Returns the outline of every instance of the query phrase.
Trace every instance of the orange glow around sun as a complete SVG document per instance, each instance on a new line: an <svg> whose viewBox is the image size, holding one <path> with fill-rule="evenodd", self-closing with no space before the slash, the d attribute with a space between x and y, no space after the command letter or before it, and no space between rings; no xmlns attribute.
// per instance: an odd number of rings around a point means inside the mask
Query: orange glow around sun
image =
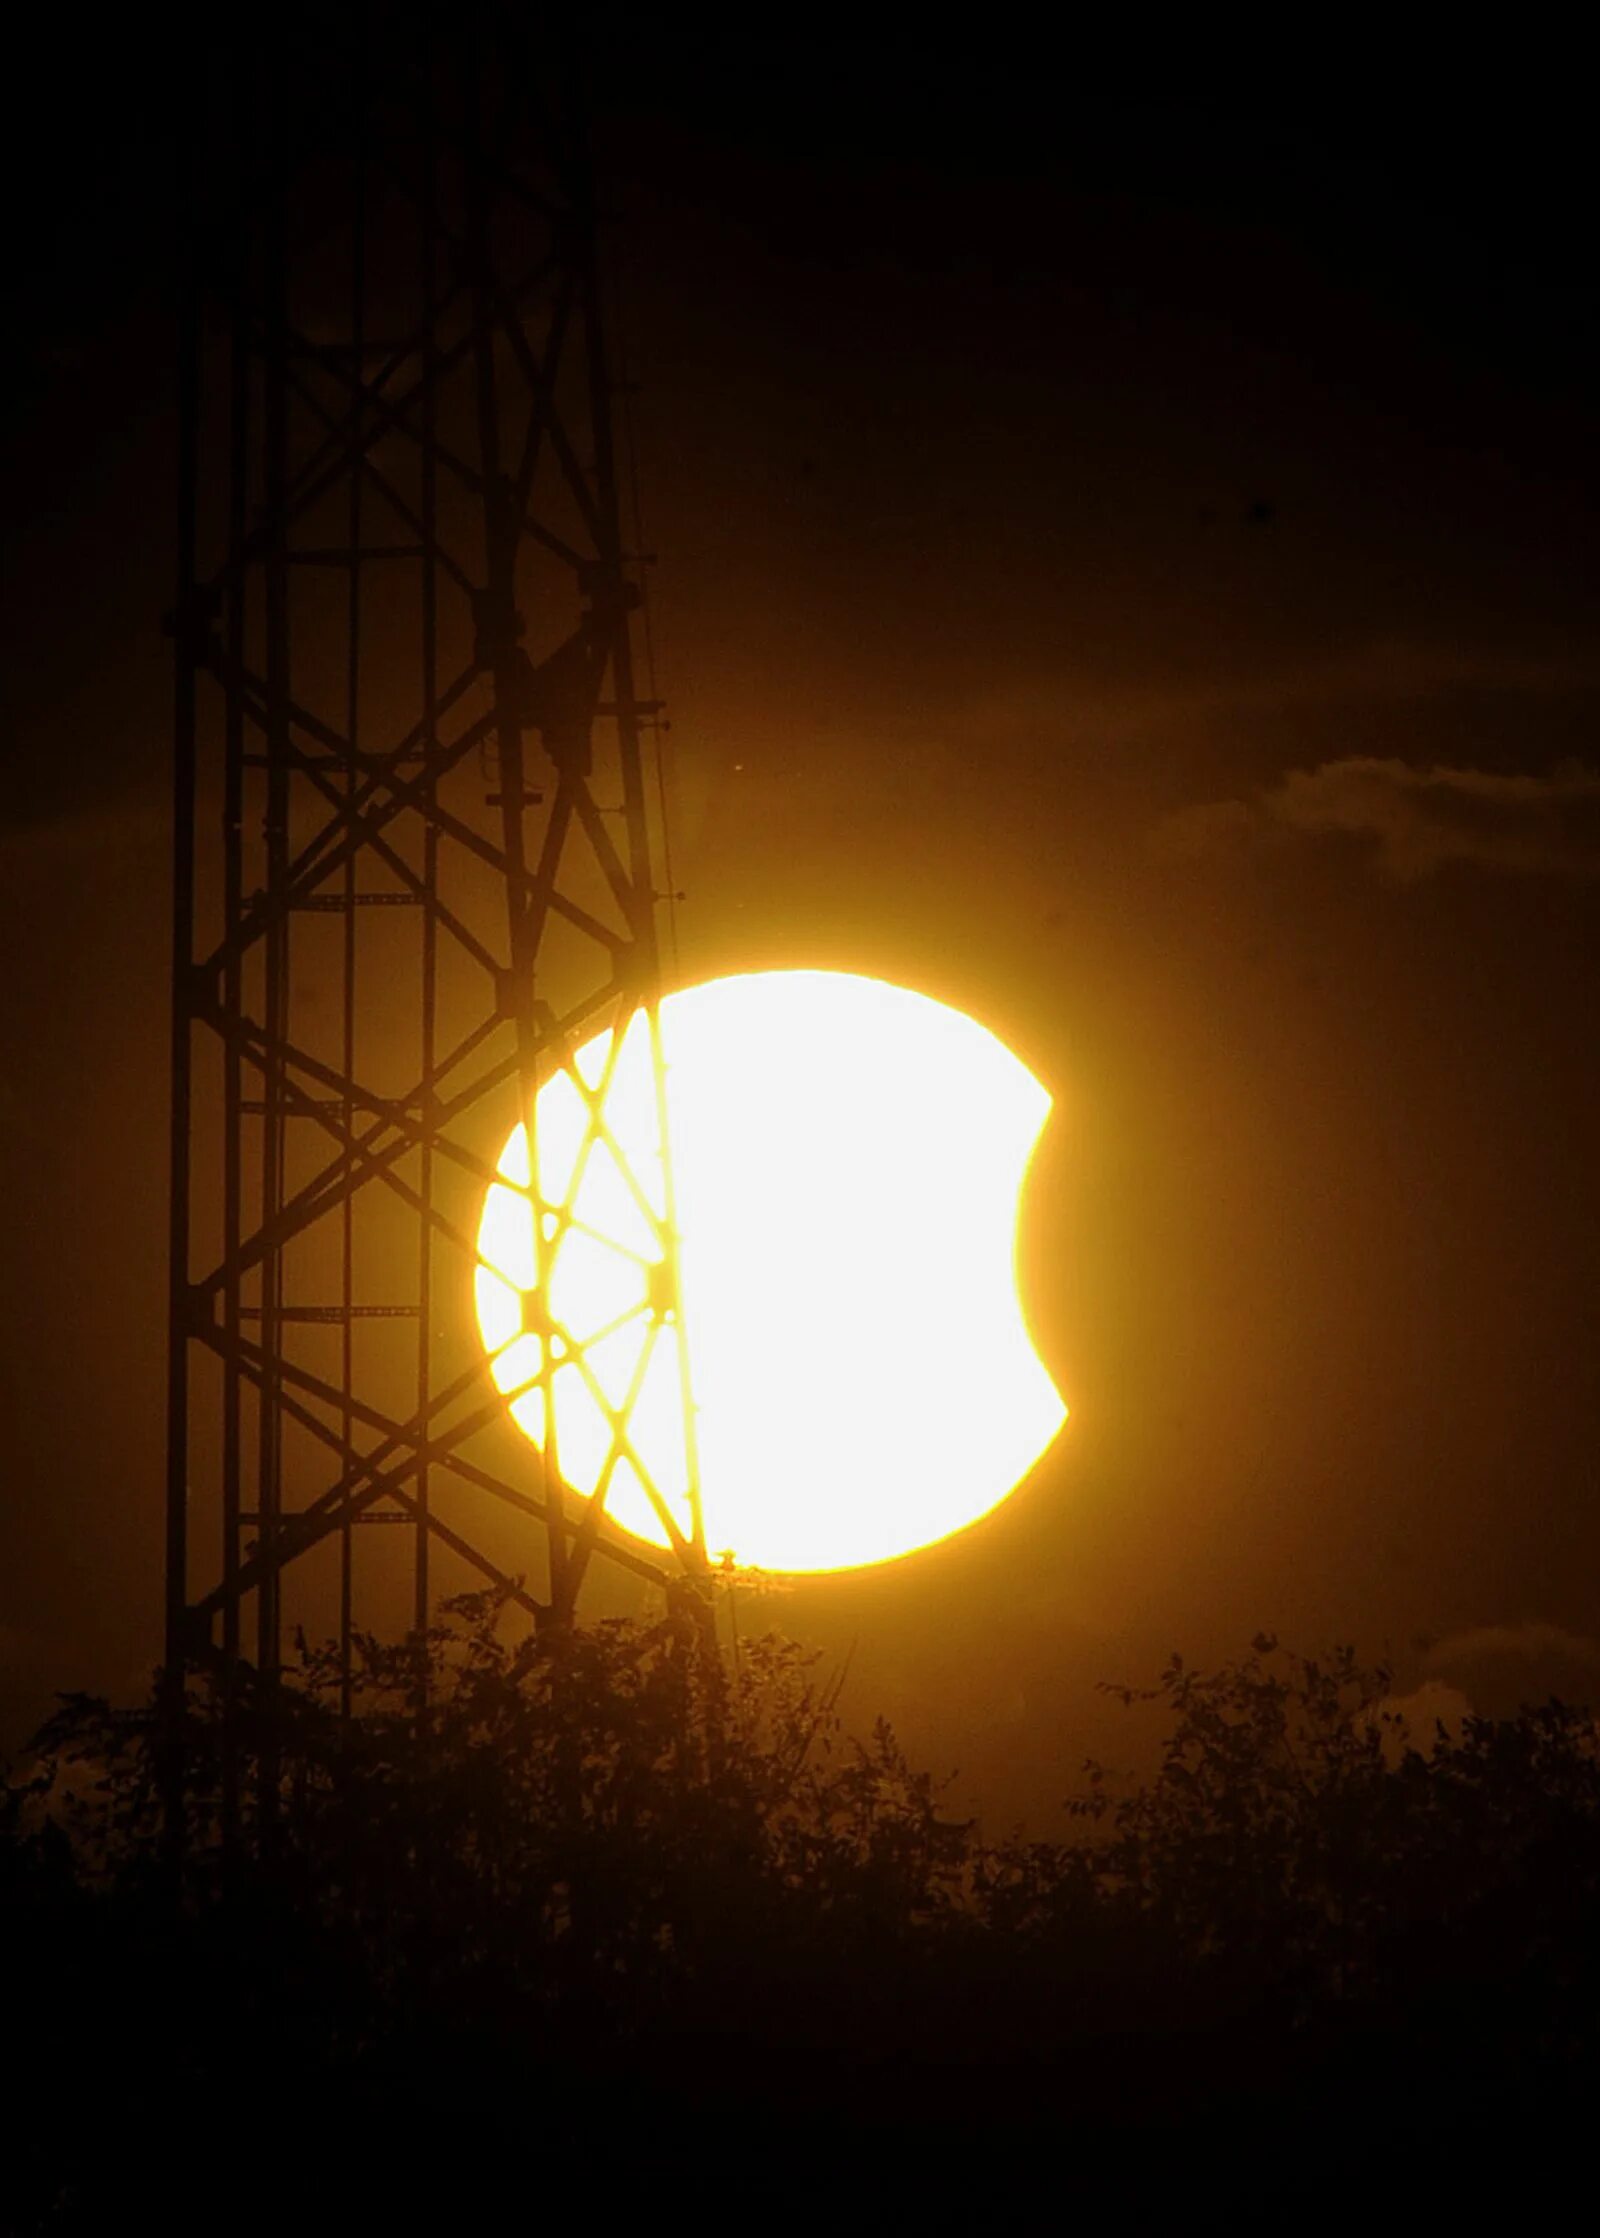
<svg viewBox="0 0 1600 2238"><path fill-rule="evenodd" d="M1015 1240L1020 1187L1052 1101L1033 1075L984 1027L940 1002L875 979L797 970L731 977L667 996L660 1006L684 1326L707 1548L745 1565L795 1573L841 1569L898 1557L972 1523L1006 1496L1056 1436L1066 1412L1027 1332L1015 1279ZM581 1052L539 1092L535 1132L548 1297L541 1300L527 1138L519 1126L505 1144L480 1220L475 1305L495 1380L528 1438L544 1443L543 1344L550 1342L557 1456L563 1480L585 1497L606 1479L605 1513L639 1540L668 1545L658 1500L687 1534L689 1460L679 1348L660 1310L664 1175L648 1015L638 1012L614 1055L609 1031Z"/></svg>

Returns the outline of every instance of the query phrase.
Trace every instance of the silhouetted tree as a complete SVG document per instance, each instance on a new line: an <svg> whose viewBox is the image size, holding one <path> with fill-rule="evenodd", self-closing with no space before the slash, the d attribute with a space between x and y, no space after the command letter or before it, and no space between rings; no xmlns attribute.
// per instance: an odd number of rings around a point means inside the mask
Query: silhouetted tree
<svg viewBox="0 0 1600 2238"><path fill-rule="evenodd" d="M0 1958L14 2038L29 2047L30 2208L39 2228L106 2198L93 2173L180 2105L192 2153L222 2181L242 2105L330 2103L357 2133L424 2089L430 2131L513 2137L530 2117L603 2148L621 2114L651 2150L674 2150L685 2125L717 2120L742 2137L809 2118L875 2134L1057 2136L1156 2126L1212 2141L1232 2134L1221 2108L1272 2105L1275 2131L1349 2120L1364 2096L1425 2084L1439 2105L1495 2093L1549 2110L1594 2089L1600 1998L1600 1754L1593 1717L1558 1703L1428 1736L1411 1735L1390 1702L1390 1674L1345 1650L1306 1659L1261 1635L1242 1659L1206 1673L1173 1658L1152 1688L1112 1690L1164 1721L1159 1769L1132 1785L1091 1763L1058 1842L986 1842L878 1723L863 1743L848 1738L813 1657L770 1637L723 1658L688 1613L515 1638L496 1595L459 1600L428 1635L400 1645L358 1640L345 1718L337 1654L306 1647L294 1677L270 1691L198 1672L182 1697L187 1839L175 1860L158 1839L163 1714L69 1698L0 1799Z"/></svg>

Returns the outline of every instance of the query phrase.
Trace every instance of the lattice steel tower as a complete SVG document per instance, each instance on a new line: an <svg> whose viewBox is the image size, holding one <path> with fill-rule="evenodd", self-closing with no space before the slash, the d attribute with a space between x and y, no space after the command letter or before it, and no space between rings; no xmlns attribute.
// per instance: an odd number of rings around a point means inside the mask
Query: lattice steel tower
<svg viewBox="0 0 1600 2238"><path fill-rule="evenodd" d="M322 1637L424 1625L446 1583L491 1580L541 1620L571 1616L587 1572L694 1581L705 1575L666 1154L649 758L659 711L637 693L630 633L642 556L625 548L594 195L569 75L548 67L532 12L473 5L459 12L269 11L205 90L192 164L193 254L183 347L181 580L176 611L176 832L167 1604L169 1666L208 1651L271 1675L294 1623ZM608 1383L560 1306L561 1251L585 1230L581 1177L601 1164L645 1224L631 1248L638 1298L613 1318L633 1367ZM532 1135L524 1270L503 1269L520 1321L495 1373L473 1319L480 1209L517 1122ZM604 1094L619 1065L645 1063L660 1133L643 1165L609 1134ZM666 1376L680 1393L682 1440L671 1471L653 1473L632 1437L633 1410ZM541 1086L563 1078L582 1125L548 1175L535 1120ZM605 1432L581 1473L563 1465L561 1377ZM655 1527L625 1536L605 1513L624 1474ZM581 1071L574 1054L609 1027L613 1037ZM507 1421L514 1402L542 1445Z"/></svg>

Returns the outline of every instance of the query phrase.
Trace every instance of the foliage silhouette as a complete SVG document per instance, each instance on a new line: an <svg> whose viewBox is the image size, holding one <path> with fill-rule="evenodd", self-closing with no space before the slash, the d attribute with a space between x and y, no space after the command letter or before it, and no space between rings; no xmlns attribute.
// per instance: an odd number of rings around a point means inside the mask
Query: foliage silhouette
<svg viewBox="0 0 1600 2238"><path fill-rule="evenodd" d="M709 2125L756 2153L812 2122L849 2134L1038 2143L1146 2132L1216 2141L1247 2106L1284 2137L1388 2090L1444 2104L1576 2105L1595 2085L1600 1976L1600 1749L1592 1716L1561 1704L1414 1737L1390 1705L1390 1674L1343 1649L1312 1660L1265 1637L1214 1673L1171 1661L1153 1688L1112 1690L1165 1725L1158 1772L1131 1786L1090 1763L1056 1842L987 1842L879 1724L853 1742L810 1656L770 1636L722 1658L689 1614L513 1639L494 1595L459 1600L431 1633L398 1646L359 1640L345 1719L334 1652L305 1648L295 1680L267 1693L194 1674L181 1704L188 1821L177 1857L160 1842L161 1718L69 1698L0 1799L0 1954L17 2031L30 2048L28 2215L47 2229L96 2212L134 2136L176 2119L195 2175L225 2180L247 2107L278 2109L286 2155L307 2103L336 2108L344 2162L415 2204L428 2166L448 2192L461 2136L514 2155L536 2107L540 2134L587 2142L615 2169L619 2134L642 2169ZM406 2103L420 2109L403 2170L375 2167L350 2141ZM256 1774L277 1767L265 1813Z"/></svg>

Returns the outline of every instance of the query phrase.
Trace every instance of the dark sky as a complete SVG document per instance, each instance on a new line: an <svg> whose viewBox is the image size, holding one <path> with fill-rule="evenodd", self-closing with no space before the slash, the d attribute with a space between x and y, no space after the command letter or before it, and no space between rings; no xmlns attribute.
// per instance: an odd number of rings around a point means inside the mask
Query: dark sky
<svg viewBox="0 0 1600 2238"><path fill-rule="evenodd" d="M844 43L732 55L680 33L619 61L600 119L614 170L662 683L671 702L685 973L828 962L904 980L975 1011L1032 1063L1058 1100L1029 1193L1023 1255L1029 1312L1073 1417L1057 1449L993 1520L928 1556L784 1596L777 1619L835 1657L856 1641L850 1693L999 1819L1040 1814L1086 1753L1133 1746L1092 1686L1235 1650L1259 1627L1395 1653L1402 1691L1431 1679L1496 1708L1527 1686L1580 1689L1600 1659L1595 1379L1595 945L1600 837L1594 541L1600 340L1577 109L1494 91L1154 101L1082 82L1060 57ZM11 1739L59 1684L135 1685L157 1636L165 1078L167 655L158 627L171 576L170 113L158 55L79 60L71 143L12 147L10 278L19 339L8 377L0 908L6 1452L0 1546L0 1716Z"/></svg>

